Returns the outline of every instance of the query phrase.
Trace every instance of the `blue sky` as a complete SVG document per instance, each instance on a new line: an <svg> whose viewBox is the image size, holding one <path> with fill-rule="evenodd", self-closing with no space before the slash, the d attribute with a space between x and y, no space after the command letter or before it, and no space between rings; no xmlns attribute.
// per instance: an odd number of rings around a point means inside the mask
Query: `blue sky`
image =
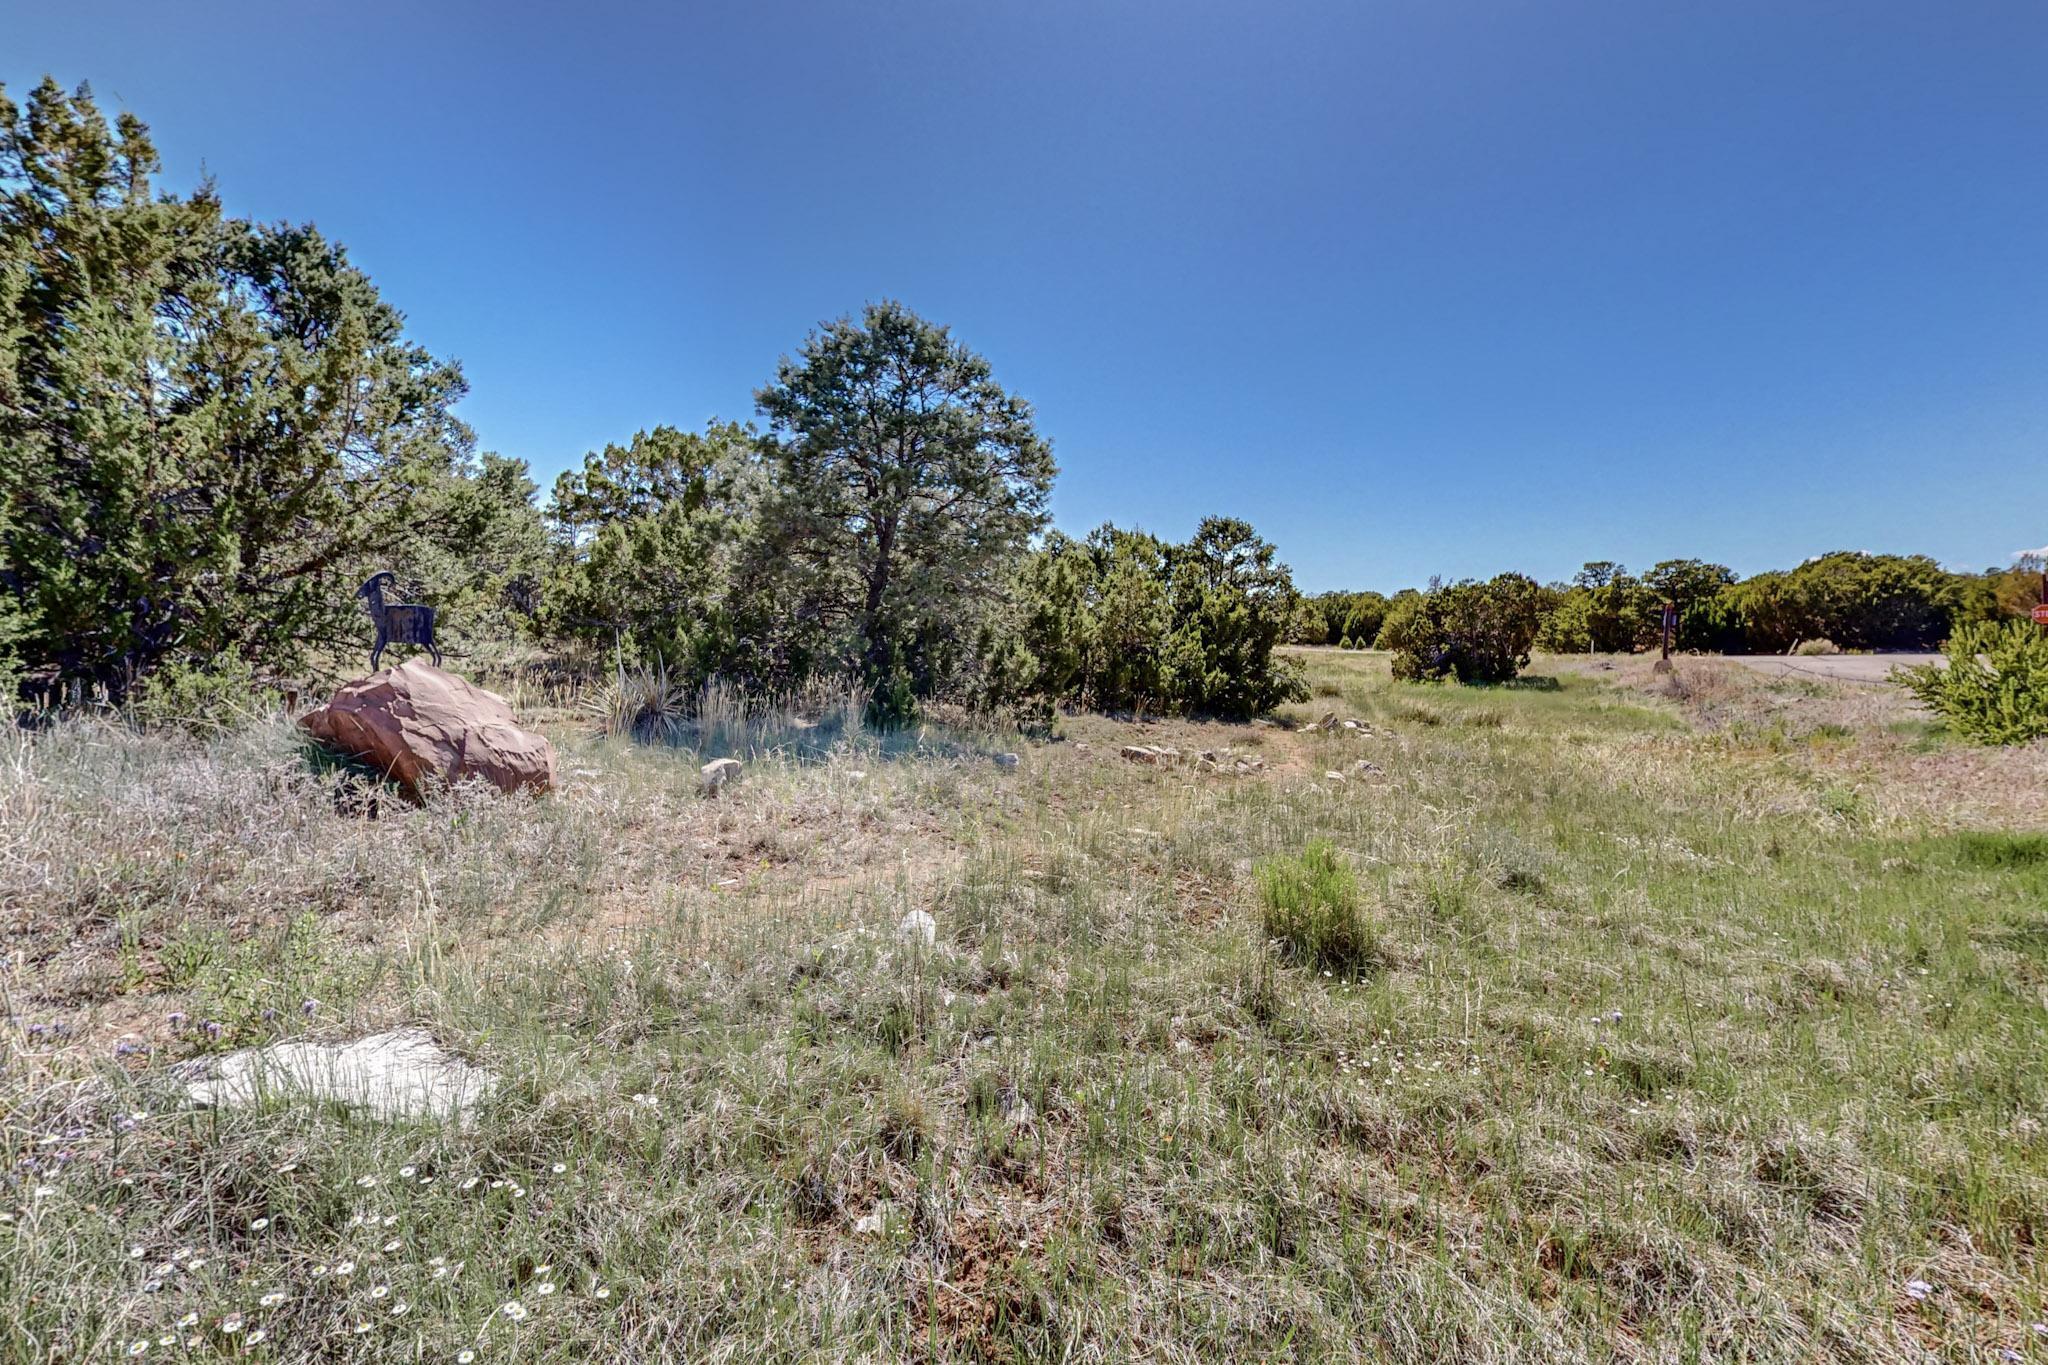
<svg viewBox="0 0 2048 1365"><path fill-rule="evenodd" d="M1181 536L1206 512L1243 515L1275 542L1305 588L1401 586L1515 568L1553 579L1591 558L1709 557L1749 573L1836 548L1912 551L1977 568L2048 537L2048 6L2013 2L1424 0L1331 3L1086 0L527 4L366 0L0 0L0 78L18 95L46 70L151 123L173 187L211 171L234 213L312 221L349 246L427 346L462 360L473 391L461 409L485 445L529 460L544 483L584 451L648 425L751 416L752 392L816 322L891 296L952 327L1035 406L1062 466L1054 514L1071 531L1109 519Z"/></svg>

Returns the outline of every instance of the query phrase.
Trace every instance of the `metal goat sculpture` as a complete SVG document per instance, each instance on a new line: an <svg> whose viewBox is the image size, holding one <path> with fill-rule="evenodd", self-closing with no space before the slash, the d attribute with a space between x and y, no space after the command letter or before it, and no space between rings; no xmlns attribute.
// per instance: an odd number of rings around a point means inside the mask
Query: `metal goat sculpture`
<svg viewBox="0 0 2048 1365"><path fill-rule="evenodd" d="M362 599L376 626L376 636L371 659L372 672L377 671L384 648L392 644L410 644L426 647L437 667L442 663L442 656L435 642L435 607L414 604L386 603L383 590L396 576L386 569L373 574L358 591L357 596Z"/></svg>

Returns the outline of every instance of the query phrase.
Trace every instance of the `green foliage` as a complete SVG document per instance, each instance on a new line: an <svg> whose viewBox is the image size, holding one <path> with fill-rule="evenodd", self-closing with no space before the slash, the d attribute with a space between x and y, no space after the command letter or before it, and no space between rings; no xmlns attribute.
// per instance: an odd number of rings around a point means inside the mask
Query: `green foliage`
<svg viewBox="0 0 2048 1365"><path fill-rule="evenodd" d="M310 646L364 635L349 588L386 563L420 581L443 570L454 588L478 581L474 519L454 514L472 480L487 480L484 504L532 519L500 495L516 481L509 461L480 470L469 431L450 412L465 390L459 370L404 339L401 317L338 247L309 226L259 225L226 217L210 184L183 198L151 191L158 160L145 126L126 113L110 125L84 86L71 95L46 78L21 109L0 93L0 443L0 643L36 684L97 684L116 697L168 660L209 660L232 648L271 667L290 667Z"/></svg>
<svg viewBox="0 0 2048 1365"><path fill-rule="evenodd" d="M1960 580L1928 557L1839 552L1812 559L1790 571L1760 574L1728 589L1725 597L1741 623L1744 642L1752 650L1778 652L1789 650L1802 640L1822 637L1850 650L1890 649L1921 650L1933 648L1947 635L1964 596Z"/></svg>
<svg viewBox="0 0 2048 1365"><path fill-rule="evenodd" d="M1303 601L1302 634L1295 643L1336 644L1346 648L1368 648L1378 634L1389 607L1389 599L1377 592L1337 592L1323 593ZM1308 612L1313 612L1320 626L1320 637L1315 636L1315 627L1309 625Z"/></svg>
<svg viewBox="0 0 2048 1365"><path fill-rule="evenodd" d="M1018 573L1012 604L986 624L978 650L991 691L999 673L1010 696L1093 706L1236 716L1255 715L1307 694L1299 669L1274 653L1296 616L1291 578L1271 547L1241 520L1209 517L1186 544L1172 545L1148 534L1104 525L1082 542L1054 532Z"/></svg>
<svg viewBox="0 0 2048 1365"><path fill-rule="evenodd" d="M944 687L960 662L960 642L996 603L1030 537L1042 527L1055 467L1049 446L1036 432L1029 404L998 386L985 359L900 304L887 301L823 326L755 397L769 425L769 489L750 589L776 602L780 614L816 624L822 647L837 665L875 685L878 696L931 695Z"/></svg>
<svg viewBox="0 0 2048 1365"><path fill-rule="evenodd" d="M1396 678L1406 680L1453 678L1465 682L1497 682L1511 680L1527 662L1547 603L1545 590L1524 575L1507 573L1486 582L1467 581L1451 585L1433 584L1428 593L1394 603L1380 634L1377 647L1395 652L1391 667Z"/></svg>
<svg viewBox="0 0 2048 1365"><path fill-rule="evenodd" d="M1257 867L1264 933L1296 964L1356 977L1373 965L1380 954L1377 928L1362 910L1356 877L1327 841L1311 842L1299 856L1270 858Z"/></svg>
<svg viewBox="0 0 2048 1365"><path fill-rule="evenodd" d="M204 663L175 659L150 674L130 693L128 711L133 721L147 728L179 728L199 732L229 729L266 710L275 710L282 704L279 694L260 680L254 668L232 648Z"/></svg>
<svg viewBox="0 0 2048 1365"><path fill-rule="evenodd" d="M557 555L539 614L539 627L549 638L599 647L620 657L657 666L680 687L691 690L714 673L750 674L758 670L739 658L734 618L739 607L737 582L758 514L763 488L755 435L741 425L713 422L701 436L664 426L637 433L626 446L609 445L557 479L548 515Z"/></svg>
<svg viewBox="0 0 2048 1365"><path fill-rule="evenodd" d="M2048 736L2048 632L2028 621L1968 625L1957 629L1946 647L1946 667L1930 664L1905 671L1904 683L1922 703L1941 716L1956 735L1980 744L2017 744Z"/></svg>

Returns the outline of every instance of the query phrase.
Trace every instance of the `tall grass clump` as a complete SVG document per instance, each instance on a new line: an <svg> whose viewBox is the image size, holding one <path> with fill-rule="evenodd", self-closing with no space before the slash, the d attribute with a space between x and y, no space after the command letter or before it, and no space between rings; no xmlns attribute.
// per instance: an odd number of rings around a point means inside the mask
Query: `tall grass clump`
<svg viewBox="0 0 2048 1365"><path fill-rule="evenodd" d="M815 678L796 691L753 694L715 678L696 695L691 738L699 753L754 758L774 753L819 756L842 742L859 741L867 735L866 718L870 705L869 693L853 681L834 678Z"/></svg>
<svg viewBox="0 0 2048 1365"><path fill-rule="evenodd" d="M1257 870L1265 936L1278 943L1284 956L1298 965L1356 976L1372 965L1379 955L1378 931L1362 910L1357 878L1328 842L1319 840L1309 843L1299 855L1269 858Z"/></svg>

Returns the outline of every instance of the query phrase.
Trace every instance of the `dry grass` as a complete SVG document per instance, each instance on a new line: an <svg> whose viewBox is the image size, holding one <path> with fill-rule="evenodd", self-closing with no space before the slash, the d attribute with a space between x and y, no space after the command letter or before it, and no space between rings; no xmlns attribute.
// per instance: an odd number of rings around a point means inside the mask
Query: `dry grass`
<svg viewBox="0 0 2048 1365"><path fill-rule="evenodd" d="M10 955L0 1133L15 1171L0 1204L0 1345L9 1359L99 1358L126 1350L338 1359L1091 1360L1985 1360L2048 1352L2039 1246L2048 1199L2048 961L2041 946L2048 845L2019 834L2024 800L1971 806L1924 774L1968 759L1882 700L1685 668L1683 694L1566 669L1506 690L1394 686L1375 656L1316 652L1314 703L1371 722L1372 734L1073 717L1011 770L989 761L997 737L938 730L888 741L777 709L721 733L752 756L746 780L715 802L694 794L699 748L592 739L565 696L548 694L565 788L541 803L461 792L422 809L376 807L311 769L281 724L201 741L80 723L13 740L0 760L0 897ZM297 1032L345 1036L410 1019L508 1078L471 1129L386 1124L285 1101L234 1114L182 1111L163 1081L170 1059ZM1258 867L1323 840L1374 950L1355 978L1275 951L1262 937ZM1129 741L1257 753L1264 772L1235 777L1122 762ZM937 921L931 948L895 932L911 909ZM2001 770L2040 785L2036 752Z"/></svg>

